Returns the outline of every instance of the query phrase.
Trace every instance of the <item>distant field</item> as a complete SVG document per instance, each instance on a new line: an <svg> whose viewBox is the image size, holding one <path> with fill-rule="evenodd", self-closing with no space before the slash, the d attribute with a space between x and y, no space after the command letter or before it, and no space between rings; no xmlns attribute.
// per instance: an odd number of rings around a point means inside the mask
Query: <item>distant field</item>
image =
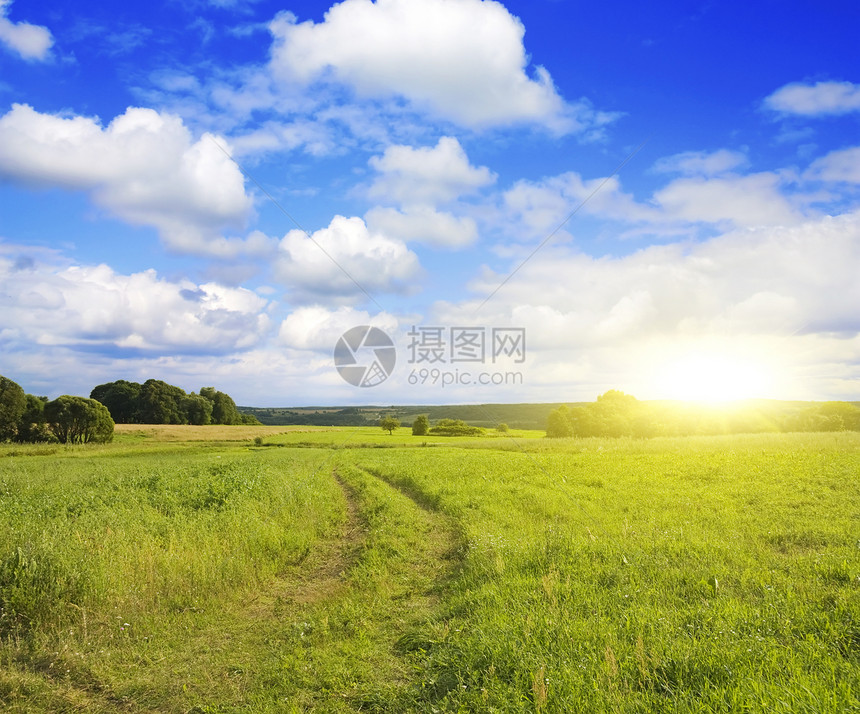
<svg viewBox="0 0 860 714"><path fill-rule="evenodd" d="M78 447L0 446L0 708L14 712L432 712L843 712L860 710L860 441L858 433L782 434L652 439L541 439L539 431L471 439L412 437L407 427L390 436L377 428L249 427L147 427L126 425L111 445Z"/></svg>
<svg viewBox="0 0 860 714"><path fill-rule="evenodd" d="M166 425L116 424L115 429L115 437L119 442L134 437L150 439L157 441L241 441L252 440L258 436L266 437L284 433L318 431L327 428L316 426L253 426L241 425L237 426L217 425L196 426L192 425Z"/></svg>

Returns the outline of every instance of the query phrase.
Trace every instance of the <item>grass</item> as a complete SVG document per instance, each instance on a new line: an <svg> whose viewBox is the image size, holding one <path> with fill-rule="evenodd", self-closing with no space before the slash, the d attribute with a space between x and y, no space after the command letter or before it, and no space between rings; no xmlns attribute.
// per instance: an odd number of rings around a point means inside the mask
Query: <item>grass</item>
<svg viewBox="0 0 860 714"><path fill-rule="evenodd" d="M10 711L413 712L836 712L860 710L860 435L851 433L767 435L646 440L538 439L527 433L472 439L412 437L408 430L247 427L138 429L121 432L113 444L96 447L0 447L0 706Z"/></svg>

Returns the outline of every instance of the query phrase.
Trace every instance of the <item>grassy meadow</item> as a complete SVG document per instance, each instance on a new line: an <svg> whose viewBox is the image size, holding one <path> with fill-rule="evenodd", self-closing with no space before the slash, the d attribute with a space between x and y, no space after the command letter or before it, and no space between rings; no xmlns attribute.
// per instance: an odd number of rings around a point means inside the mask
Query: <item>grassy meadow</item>
<svg viewBox="0 0 860 714"><path fill-rule="evenodd" d="M0 710L25 712L860 712L860 433L779 434L649 439L543 439L540 432L515 431L478 438L412 437L406 428L389 435L376 428L276 427L128 427L118 428L114 443L96 446L0 445Z"/></svg>

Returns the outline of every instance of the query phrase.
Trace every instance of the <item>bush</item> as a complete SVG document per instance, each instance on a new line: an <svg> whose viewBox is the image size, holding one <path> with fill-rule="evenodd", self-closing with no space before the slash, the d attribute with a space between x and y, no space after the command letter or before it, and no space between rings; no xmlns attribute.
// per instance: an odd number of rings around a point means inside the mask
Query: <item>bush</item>
<svg viewBox="0 0 860 714"><path fill-rule="evenodd" d="M440 419L436 426L429 429L428 434L440 436L477 436L485 434L484 429L474 426L469 425L462 420L448 419Z"/></svg>
<svg viewBox="0 0 860 714"><path fill-rule="evenodd" d="M429 420L427 415L420 415L413 421L412 428L412 436L422 436L427 435L430 427Z"/></svg>
<svg viewBox="0 0 860 714"><path fill-rule="evenodd" d="M54 436L62 443L76 444L94 442L107 442L112 439L115 424L107 408L95 400L82 397L63 395L45 405L44 412L45 420Z"/></svg>

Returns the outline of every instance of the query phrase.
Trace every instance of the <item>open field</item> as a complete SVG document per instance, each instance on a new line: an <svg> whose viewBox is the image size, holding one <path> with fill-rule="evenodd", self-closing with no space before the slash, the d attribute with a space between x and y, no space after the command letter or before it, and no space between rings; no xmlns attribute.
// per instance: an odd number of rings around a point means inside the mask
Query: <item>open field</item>
<svg viewBox="0 0 860 714"><path fill-rule="evenodd" d="M14 712L357 712L837 712L860 711L860 433L796 434L650 439L541 439L536 431L472 439L411 436L408 430L259 427L126 427L104 446L0 446L0 708Z"/></svg>

